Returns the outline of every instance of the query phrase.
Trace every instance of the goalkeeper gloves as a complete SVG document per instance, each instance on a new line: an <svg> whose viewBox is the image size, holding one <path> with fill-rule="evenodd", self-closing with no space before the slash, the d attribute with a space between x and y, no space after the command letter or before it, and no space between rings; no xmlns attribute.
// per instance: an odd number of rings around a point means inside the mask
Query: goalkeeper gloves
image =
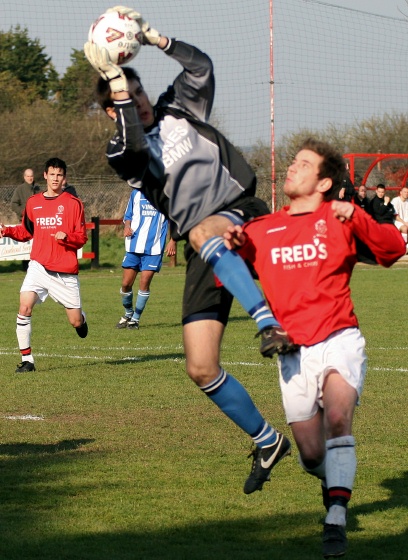
<svg viewBox="0 0 408 560"><path fill-rule="evenodd" d="M150 27L149 23L143 19L140 13L130 8L123 6L115 6L115 7L108 9L107 12L117 12L124 16L126 16L131 19L135 20L141 28L141 37L143 45L151 45L153 46L158 45L161 37L160 33L156 30Z"/></svg>
<svg viewBox="0 0 408 560"><path fill-rule="evenodd" d="M87 42L84 46L84 51L88 60L93 67L101 76L104 80L108 81L112 93L116 93L124 91L128 91L128 83L125 75L122 69L111 61L107 49L99 47L96 43Z"/></svg>
<svg viewBox="0 0 408 560"><path fill-rule="evenodd" d="M261 344L260 351L263 356L272 358L275 353L282 355L292 353L298 351L300 347L292 341L287 332L286 332L280 327L268 327L259 332L255 335L256 337L261 336Z"/></svg>

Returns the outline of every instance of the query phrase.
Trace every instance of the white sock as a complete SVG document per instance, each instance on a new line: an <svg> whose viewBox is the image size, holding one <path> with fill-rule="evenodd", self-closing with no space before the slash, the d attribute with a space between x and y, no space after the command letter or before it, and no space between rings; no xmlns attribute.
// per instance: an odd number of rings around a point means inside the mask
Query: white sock
<svg viewBox="0 0 408 560"><path fill-rule="evenodd" d="M32 328L31 325L31 316L25 316L18 314L17 316L16 325L17 323L16 330L17 338L20 351L23 361L28 361L34 363L33 357L31 353L31 349L30 345ZM27 352L28 350L29 354L23 354L23 352Z"/></svg>
<svg viewBox="0 0 408 560"><path fill-rule="evenodd" d="M326 442L326 477L327 485L331 497L338 495L340 502L331 506L327 515L325 522L330 524L346 526L346 512L347 504L350 499L355 477L357 463L355 451L355 440L353 436L349 435L331 439ZM344 505L340 504L343 500Z"/></svg>

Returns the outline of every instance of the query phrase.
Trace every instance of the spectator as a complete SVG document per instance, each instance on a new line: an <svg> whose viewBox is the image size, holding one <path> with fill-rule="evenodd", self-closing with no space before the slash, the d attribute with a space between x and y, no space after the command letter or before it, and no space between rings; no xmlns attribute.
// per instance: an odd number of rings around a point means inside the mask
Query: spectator
<svg viewBox="0 0 408 560"><path fill-rule="evenodd" d="M29 168L25 170L24 175L24 182L15 189L11 199L11 207L13 211L17 214L19 222L21 221L25 207L27 201L29 197L41 191L40 186L35 184L34 174L33 170ZM22 260L22 269L27 272L29 260Z"/></svg>
<svg viewBox="0 0 408 560"><path fill-rule="evenodd" d="M395 225L399 230L403 236L406 243L407 243L408 223L408 187L404 185L401 189L398 197L393 198L391 202L394 208L396 213L395 220Z"/></svg>
<svg viewBox="0 0 408 560"><path fill-rule="evenodd" d="M359 185L358 189L353 198L354 204L360 207L369 213L369 202L367 198L367 190L365 186L366 185Z"/></svg>
<svg viewBox="0 0 408 560"><path fill-rule="evenodd" d="M346 164L346 172L340 189L338 195L339 200L351 202L355 195L355 189L353 183L350 178L349 171L349 164Z"/></svg>
<svg viewBox="0 0 408 560"><path fill-rule="evenodd" d="M11 207L13 211L17 214L19 220L23 219L22 218L26 203L29 197L41 191L40 186L35 184L34 173L32 169L26 169L24 173L24 182L15 189L11 199Z"/></svg>
<svg viewBox="0 0 408 560"><path fill-rule="evenodd" d="M374 219L379 223L385 223L394 224L395 216L396 213L393 205L391 204L389 196L386 196L386 189L384 184L381 183L377 185L376 192L375 196L371 200L369 204L369 212Z"/></svg>
<svg viewBox="0 0 408 560"><path fill-rule="evenodd" d="M63 191L73 195L74 196L78 198L80 198L79 197L74 186L69 184L68 184L66 176L63 181Z"/></svg>
<svg viewBox="0 0 408 560"><path fill-rule="evenodd" d="M168 220L152 206L139 189L133 189L124 216L125 255L122 263L123 273L120 293L125 313L117 323L116 328L138 329L140 318L150 296L150 285L154 275L159 272L161 267L168 226ZM133 285L139 271L140 273L139 287L135 306L133 310ZM176 241L170 240L166 249L167 256L175 256Z"/></svg>

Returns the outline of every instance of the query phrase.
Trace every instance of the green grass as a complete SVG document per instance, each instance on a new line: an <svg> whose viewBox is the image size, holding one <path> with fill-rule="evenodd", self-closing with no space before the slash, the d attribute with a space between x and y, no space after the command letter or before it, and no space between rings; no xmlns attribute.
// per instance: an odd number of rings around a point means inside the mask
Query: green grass
<svg viewBox="0 0 408 560"><path fill-rule="evenodd" d="M138 332L114 329L122 310L119 294L123 245L111 240L108 248L104 246L101 270L96 271L82 265L81 288L90 330L88 338L81 341L69 325L62 308L50 300L34 309L32 344L38 372L19 375L13 373L19 358L15 333L15 320L23 271L2 265L0 276L2 295L0 343L2 382L0 406L0 560L253 560L309 560L320 558L322 509L318 482L302 472L294 454L277 467L263 491L246 497L241 490L250 467L249 438L225 418L185 375L180 322L184 267L164 268L152 283L152 293ZM407 353L405 289L407 269L400 264L392 269L357 267L353 281L354 301L367 342L369 368L362 403L355 416L358 461L358 472L349 515L349 559L402 559L408 547L407 392ZM225 336L222 356L223 366L243 382L266 417L277 427L289 434L284 418L279 393L276 362L261 359L254 336L255 327L236 304ZM9 419L29 415L40 420Z"/></svg>

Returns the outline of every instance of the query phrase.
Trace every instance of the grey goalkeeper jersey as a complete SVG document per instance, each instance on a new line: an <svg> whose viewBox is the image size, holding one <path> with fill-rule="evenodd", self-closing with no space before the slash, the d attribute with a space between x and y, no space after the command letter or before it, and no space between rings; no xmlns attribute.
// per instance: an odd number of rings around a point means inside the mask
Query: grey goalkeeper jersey
<svg viewBox="0 0 408 560"><path fill-rule="evenodd" d="M214 79L212 63L208 56L196 48L173 38L164 52L183 66L183 70L168 89L160 97L155 107L155 123L144 131L132 101L115 102L117 117L117 132L108 145L107 155L109 163L121 178L125 179L132 187L141 188L146 196L157 209L171 219L182 236L206 217L221 210L243 196L255 195L256 179L254 173L242 156L226 138L207 122L212 108L214 97Z"/></svg>

